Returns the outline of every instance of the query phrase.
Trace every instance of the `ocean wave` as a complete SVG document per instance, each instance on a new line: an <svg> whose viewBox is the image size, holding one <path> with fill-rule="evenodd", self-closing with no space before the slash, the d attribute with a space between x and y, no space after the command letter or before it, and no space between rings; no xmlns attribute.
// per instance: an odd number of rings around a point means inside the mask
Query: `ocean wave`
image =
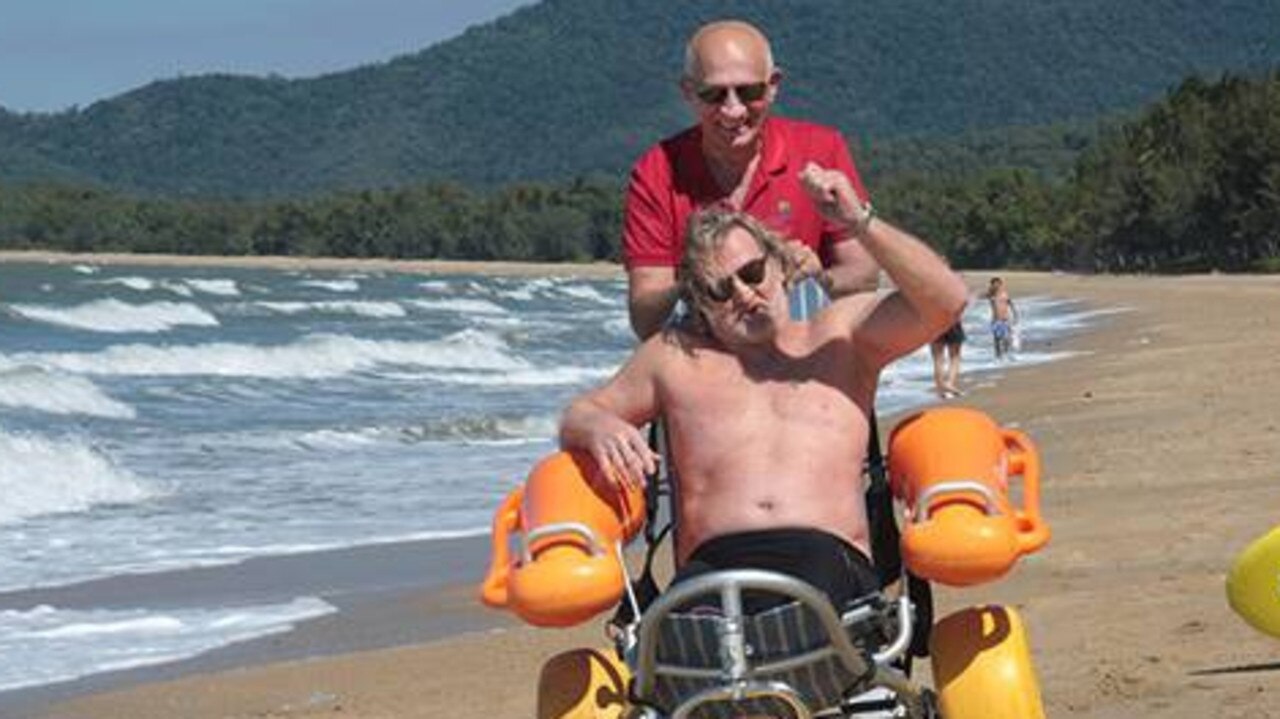
<svg viewBox="0 0 1280 719"><path fill-rule="evenodd" d="M207 609L173 609L159 612L146 609L104 610L69 610L42 605L26 610L0 610L0 655L24 658L19 662L7 662L0 670L0 691L69 680L93 674L169 662L193 656L227 644L288 631L299 622L335 612L335 607L315 597L300 597L286 603Z"/></svg>
<svg viewBox="0 0 1280 719"><path fill-rule="evenodd" d="M0 355L0 405L16 408L32 409L46 413L64 415L77 414L118 419L132 419L136 417L135 408L111 398L87 378L44 369L38 366L17 364Z"/></svg>
<svg viewBox="0 0 1280 719"><path fill-rule="evenodd" d="M104 285L111 286L121 286L139 292L148 292L153 290L162 285L154 280L145 277L135 276L125 276L123 277L114 277L101 280L86 281L86 284ZM191 294L187 289L187 297Z"/></svg>
<svg viewBox="0 0 1280 719"><path fill-rule="evenodd" d="M240 291L236 281L232 279L216 278L184 278L180 282L186 286L205 294L227 297L240 296Z"/></svg>
<svg viewBox="0 0 1280 719"><path fill-rule="evenodd" d="M629 319L626 315L622 315L606 320L604 326L606 332L611 336L627 339L633 338L633 331Z"/></svg>
<svg viewBox="0 0 1280 719"><path fill-rule="evenodd" d="M450 283L446 280L429 280L418 283L418 287L425 291L435 293L442 293L450 291Z"/></svg>
<svg viewBox="0 0 1280 719"><path fill-rule="evenodd" d="M185 297L192 297L196 292L223 297L240 296L240 291L237 283L234 279L212 278L189 278L176 280L160 279L132 275L106 278L99 280L88 280L85 284L112 286L121 286L137 292L165 291Z"/></svg>
<svg viewBox="0 0 1280 719"><path fill-rule="evenodd" d="M41 515L83 511L93 506L110 503L137 503L154 496L156 492L135 475L92 447L72 439L52 439L42 436L0 432L0 495L5 499L0 505L0 525L10 524Z"/></svg>
<svg viewBox="0 0 1280 719"><path fill-rule="evenodd" d="M477 299L455 298L453 299L429 300L420 299L408 300L409 304L426 310L455 312L461 314L504 314L508 311L500 306L487 300Z"/></svg>
<svg viewBox="0 0 1280 719"><path fill-rule="evenodd" d="M14 356L16 360L80 374L142 376L174 376L197 375L270 378L325 379L370 370L382 366L400 366L434 368L466 368L494 372L519 372L529 369L529 363L513 354L505 342L489 333L468 329L435 341L368 340L347 335L311 334L285 345L265 346L234 343L210 343L180 346L139 344L117 345L98 352L76 353L28 353Z"/></svg>
<svg viewBox="0 0 1280 719"><path fill-rule="evenodd" d="M512 288L501 287L495 291L498 296L522 302L532 301L536 294L540 294L552 289L557 285L556 281L550 278L537 278L532 280L522 282L519 286Z"/></svg>
<svg viewBox="0 0 1280 719"><path fill-rule="evenodd" d="M302 280L298 284L304 286L328 290L334 292L356 292L359 288L359 283L354 279L349 279L326 280L312 279Z"/></svg>
<svg viewBox="0 0 1280 719"><path fill-rule="evenodd" d="M408 314L403 307L396 302L386 301L260 301L252 304L281 314L292 315L312 312L331 314L350 314L372 318L395 318L404 317Z"/></svg>
<svg viewBox="0 0 1280 719"><path fill-rule="evenodd" d="M304 431L288 430L219 432L190 436L183 439L182 445L216 446L223 449L266 451L293 450L322 452L359 450L377 445L391 446L430 443L479 444L517 444L529 442L545 442L556 436L558 425L557 415L523 416L468 416L427 419L418 423L402 423L356 427L340 426Z"/></svg>
<svg viewBox="0 0 1280 719"><path fill-rule="evenodd" d="M556 288L556 291L561 294L579 300L585 300L601 304L614 305L618 303L618 299L613 297L607 297L594 287L589 285L563 285Z"/></svg>
<svg viewBox="0 0 1280 719"><path fill-rule="evenodd" d="M501 442L545 441L557 434L557 419L552 415L522 417L500 416L473 416L433 419L415 425L391 427L375 427L346 430L327 429L307 433L297 440L298 444L307 448L324 449L340 448L386 441L408 444L438 442L482 443Z"/></svg>
<svg viewBox="0 0 1280 719"><path fill-rule="evenodd" d="M535 368L531 367L498 373L474 371L428 372L422 374L420 378L451 384L482 386L538 386L573 385L597 381L610 376L616 371L616 367L596 367L562 366L551 368Z"/></svg>
<svg viewBox="0 0 1280 719"><path fill-rule="evenodd" d="M167 331L177 326L216 326L220 324L216 317L195 305L187 303L155 302L136 305L109 298L69 307L23 304L10 304L10 309L17 314L28 319L71 328L106 333L155 333Z"/></svg>

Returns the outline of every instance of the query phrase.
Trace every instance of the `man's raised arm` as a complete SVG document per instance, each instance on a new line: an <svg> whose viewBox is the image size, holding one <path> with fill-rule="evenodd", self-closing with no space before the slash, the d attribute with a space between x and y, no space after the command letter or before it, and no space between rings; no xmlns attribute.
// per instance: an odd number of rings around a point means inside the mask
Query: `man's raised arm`
<svg viewBox="0 0 1280 719"><path fill-rule="evenodd" d="M931 341L953 323L963 311L967 298L967 289L960 277L924 242L887 222L875 217L870 205L861 201L844 173L810 164L801 175L806 191L829 220L847 225L856 239L884 270L896 287L896 292L880 302L858 330L859 335L882 354L881 361L887 362Z"/></svg>

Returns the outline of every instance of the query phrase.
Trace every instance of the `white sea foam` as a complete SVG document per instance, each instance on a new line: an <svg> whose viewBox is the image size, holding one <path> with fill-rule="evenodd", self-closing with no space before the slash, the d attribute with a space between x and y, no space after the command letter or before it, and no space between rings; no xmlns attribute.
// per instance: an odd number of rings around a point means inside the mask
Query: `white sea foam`
<svg viewBox="0 0 1280 719"><path fill-rule="evenodd" d="M335 608L317 597L300 597L286 603L209 609L180 609L157 612L145 609L107 610L68 610L42 605L26 610L0 610L0 656L21 657L21 661L0 662L0 691L40 685L106 672L156 664L194 656L221 646L290 630L297 622L335 612Z"/></svg>
<svg viewBox="0 0 1280 719"><path fill-rule="evenodd" d="M595 288L589 285L565 285L556 288L559 293L571 297L575 299L584 300L607 305L615 305L617 300L603 295Z"/></svg>
<svg viewBox="0 0 1280 719"><path fill-rule="evenodd" d="M449 283L444 280L430 280L418 283L418 287L428 292L439 293L448 292L450 288Z"/></svg>
<svg viewBox="0 0 1280 719"><path fill-rule="evenodd" d="M197 306L189 303L155 302L136 305L109 298L68 307L26 304L9 305L14 312L28 319L77 329L108 333L130 333L134 332L153 333L163 332L178 326L218 326L219 322L216 317Z"/></svg>
<svg viewBox="0 0 1280 719"><path fill-rule="evenodd" d="M453 299L429 300L421 299L409 300L409 304L429 311L445 311L463 314L503 314L507 311L502 307L490 301L478 299L455 298Z"/></svg>
<svg viewBox="0 0 1280 719"><path fill-rule="evenodd" d="M82 374L144 376L172 376L195 375L314 379L329 378L387 366L403 366L433 368L466 368L494 372L527 370L530 364L511 353L505 342L490 334L470 328L436 341L368 340L347 335L311 334L284 345L264 346L233 343L211 343L191 345L159 345L139 344L117 345L98 352L76 353L28 353L16 356L15 360Z"/></svg>
<svg viewBox="0 0 1280 719"><path fill-rule="evenodd" d="M44 369L39 366L16 364L0 354L0 405L17 408L25 408L53 414L66 415L77 414L120 419L131 419L137 416L133 407L111 398L87 378Z"/></svg>
<svg viewBox="0 0 1280 719"><path fill-rule="evenodd" d="M184 278L181 282L192 289L205 294L227 297L240 296L240 291L235 280L220 278Z"/></svg>
<svg viewBox="0 0 1280 719"><path fill-rule="evenodd" d="M299 284L304 286L325 289L334 292L356 292L359 288L359 283L354 279L321 280L317 279L300 280Z"/></svg>
<svg viewBox="0 0 1280 719"><path fill-rule="evenodd" d="M159 290L167 291L185 297L192 297L196 292L223 297L232 297L241 295L236 280L223 278L188 278L176 280L162 279L155 279L139 276L121 276L91 281L90 284L121 286L140 292Z"/></svg>
<svg viewBox="0 0 1280 719"><path fill-rule="evenodd" d="M535 368L531 367L506 371L500 373L469 371L427 372L422 374L422 378L452 384L482 386L539 386L572 385L598 381L610 376L616 371L617 367L598 367L561 366L552 368Z"/></svg>
<svg viewBox="0 0 1280 719"><path fill-rule="evenodd" d="M128 470L97 450L73 439L52 439L36 435L14 434L0 431L0 498L0 525L10 524L31 517L55 513L83 511L94 505L110 503L136 503L155 495L155 491Z"/></svg>
<svg viewBox="0 0 1280 719"><path fill-rule="evenodd" d="M253 304L281 314L291 315L313 312L331 314L350 314L373 318L395 318L407 316L407 312L399 303L388 301L316 301L312 302L294 301L260 301Z"/></svg>
<svg viewBox="0 0 1280 719"><path fill-rule="evenodd" d="M606 321L604 326L607 333L616 337L629 338L633 336L633 331L627 316L621 315L610 319Z"/></svg>
<svg viewBox="0 0 1280 719"><path fill-rule="evenodd" d="M500 315L494 314L489 315L477 314L469 318L469 322L476 327L495 328L507 331L528 326L529 322L520 316L513 314Z"/></svg>
<svg viewBox="0 0 1280 719"><path fill-rule="evenodd" d="M537 278L523 282L515 287L502 287L496 290L496 294L501 297L522 302L528 302L534 300L535 296L552 291L558 286L559 281L553 278Z"/></svg>
<svg viewBox="0 0 1280 719"><path fill-rule="evenodd" d="M136 276L127 276L109 278L93 282L104 285L119 285L136 291L143 292L151 291L157 287L157 282L149 278Z"/></svg>
<svg viewBox="0 0 1280 719"><path fill-rule="evenodd" d="M88 275L96 274L101 269L96 266L81 264L73 265L71 269L76 273Z"/></svg>
<svg viewBox="0 0 1280 719"><path fill-rule="evenodd" d="M371 445L378 443L384 432L377 428L363 428L354 430L330 429L314 430L288 440L295 448L310 450L344 450Z"/></svg>
<svg viewBox="0 0 1280 719"><path fill-rule="evenodd" d="M184 440L187 445L214 446L224 449L271 451L288 450L315 451L319 452L357 450L375 445L388 446L438 442L445 443L478 444L493 442L544 442L555 436L558 428L558 414L510 416L472 415L457 417L433 418L412 424L392 424L354 427L338 426L312 430L238 431L194 435Z"/></svg>

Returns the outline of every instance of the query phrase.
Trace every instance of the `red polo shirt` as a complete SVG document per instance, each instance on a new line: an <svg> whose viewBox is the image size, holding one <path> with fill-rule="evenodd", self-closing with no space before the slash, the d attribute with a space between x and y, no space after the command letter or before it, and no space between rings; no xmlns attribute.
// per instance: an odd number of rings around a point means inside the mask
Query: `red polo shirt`
<svg viewBox="0 0 1280 719"><path fill-rule="evenodd" d="M639 159L632 170L626 199L623 235L623 253L626 266L677 266L682 254L687 223L690 214L723 201L726 193L718 187L701 153L701 130L696 126L656 144ZM843 137L835 129L807 122L770 117L763 128L762 154L742 208L788 240L798 239L816 250L825 265L830 263L830 244L848 239L843 230L825 221L805 194L797 175L810 160L825 167L843 170L864 202L868 198Z"/></svg>

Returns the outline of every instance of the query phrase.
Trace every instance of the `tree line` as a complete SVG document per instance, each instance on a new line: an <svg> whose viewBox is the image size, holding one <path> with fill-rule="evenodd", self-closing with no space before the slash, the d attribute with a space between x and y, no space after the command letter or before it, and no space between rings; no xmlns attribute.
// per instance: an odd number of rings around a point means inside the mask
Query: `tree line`
<svg viewBox="0 0 1280 719"><path fill-rule="evenodd" d="M924 171L898 159L891 174L874 175L874 194L879 213L927 239L956 266L1139 272L1232 271L1280 271L1280 71L1261 78L1226 76L1214 82L1192 77L1136 118L1107 125L1084 148L1067 171L1054 173L1023 166L930 166ZM54 184L0 184L0 248L158 253L561 261L618 260L623 188L618 178L594 177L559 183L526 183L489 191L438 183L274 201L193 200L132 197L100 188Z"/></svg>

